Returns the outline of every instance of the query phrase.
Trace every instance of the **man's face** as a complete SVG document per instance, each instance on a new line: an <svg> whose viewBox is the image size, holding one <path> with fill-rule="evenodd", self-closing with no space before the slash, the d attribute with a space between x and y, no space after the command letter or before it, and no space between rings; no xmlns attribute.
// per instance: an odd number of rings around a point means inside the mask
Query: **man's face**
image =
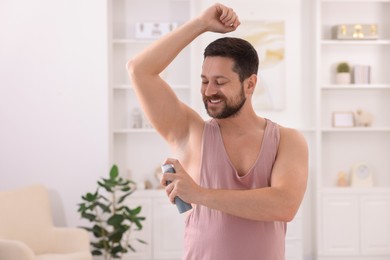
<svg viewBox="0 0 390 260"><path fill-rule="evenodd" d="M245 103L246 99L243 85L239 80L239 75L232 70L234 64L232 59L223 57L206 57L202 67L202 86L201 91L206 110L210 117L220 119L226 118L237 115Z"/></svg>

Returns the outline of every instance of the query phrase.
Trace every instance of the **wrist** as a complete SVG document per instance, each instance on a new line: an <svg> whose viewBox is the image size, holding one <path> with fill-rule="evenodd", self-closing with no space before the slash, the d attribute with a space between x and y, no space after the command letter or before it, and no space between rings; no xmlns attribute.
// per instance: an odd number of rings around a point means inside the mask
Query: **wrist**
<svg viewBox="0 0 390 260"><path fill-rule="evenodd" d="M193 32L195 32L199 35L200 35L208 31L207 26L208 26L206 22L202 19L199 17L195 18L190 21L191 26L193 30Z"/></svg>
<svg viewBox="0 0 390 260"><path fill-rule="evenodd" d="M203 206L207 206L209 201L210 201L211 195L211 189L204 188L200 187L200 188L197 198L198 196L198 200L196 204L203 205Z"/></svg>

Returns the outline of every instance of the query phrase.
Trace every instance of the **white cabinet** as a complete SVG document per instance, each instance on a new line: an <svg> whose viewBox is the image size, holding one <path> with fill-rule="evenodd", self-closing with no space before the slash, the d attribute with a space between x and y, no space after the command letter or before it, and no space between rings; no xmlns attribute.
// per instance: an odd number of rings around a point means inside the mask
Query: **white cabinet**
<svg viewBox="0 0 390 260"><path fill-rule="evenodd" d="M288 223L287 226L286 240L285 247L285 259L288 260L303 260L303 221L302 210L302 206L296 215L293 221Z"/></svg>
<svg viewBox="0 0 390 260"><path fill-rule="evenodd" d="M180 214L175 206L171 204L167 198L164 193L163 198L158 198L153 201L153 208L155 212L153 219L153 251L154 259L181 259L183 252L184 223L185 214Z"/></svg>
<svg viewBox="0 0 390 260"><path fill-rule="evenodd" d="M152 191L137 191L134 195L130 196L129 202L130 206L142 206L141 215L147 218L143 223L143 229L140 231L135 231L132 235L132 246L135 248L136 252L132 252L126 255L124 259L152 260L162 259L177 260L181 259L183 250L184 224L185 218L185 214L180 214L175 205L171 204L166 196L165 192L161 190L156 190ZM143 240L148 244L143 244L136 241L136 237Z"/></svg>
<svg viewBox="0 0 390 260"><path fill-rule="evenodd" d="M352 256L356 259L381 259L390 255L390 192L385 190L373 192L365 190L364 192L345 192L345 194L341 194L337 191L329 191L322 196L322 205L323 213L320 217L321 221L320 232L320 259L326 259L322 257L331 256Z"/></svg>
<svg viewBox="0 0 390 260"><path fill-rule="evenodd" d="M318 250L318 259L390 259L389 242L390 225L389 210L390 198L388 194L390 190L390 76L388 72L390 64L390 0L316 0L316 7L316 97L316 111L317 119L316 128L317 194L318 230L317 234ZM348 184L353 165L362 162L367 163L373 171L374 187L362 189L354 187L336 187L340 172L346 173ZM378 40L337 40L331 31L337 25L350 25L371 24L378 28ZM362 83L352 80L351 84L336 84L336 66L341 62L347 62L351 67L351 77L358 72L357 66L366 65L371 67L370 80ZM335 124L334 113L350 113L353 125L349 127L340 127ZM358 126L356 112L361 109L371 115L372 123L369 127Z"/></svg>
<svg viewBox="0 0 390 260"><path fill-rule="evenodd" d="M362 254L367 255L390 255L390 195L385 196L373 195L366 195L361 198L361 207L360 211L361 217L361 248Z"/></svg>
<svg viewBox="0 0 390 260"><path fill-rule="evenodd" d="M359 210L358 200L356 196L349 195L340 197L339 195L328 195L330 196L323 195L323 212L320 230L322 243L320 254L331 255L357 255L359 252L359 218L358 214Z"/></svg>

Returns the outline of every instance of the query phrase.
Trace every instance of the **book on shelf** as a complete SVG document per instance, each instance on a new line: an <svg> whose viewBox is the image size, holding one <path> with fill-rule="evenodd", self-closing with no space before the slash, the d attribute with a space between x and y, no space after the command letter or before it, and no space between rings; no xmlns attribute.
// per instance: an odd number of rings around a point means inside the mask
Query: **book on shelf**
<svg viewBox="0 0 390 260"><path fill-rule="evenodd" d="M371 66L367 65L354 65L353 68L353 76L352 76L354 85L355 84L370 84L371 82Z"/></svg>

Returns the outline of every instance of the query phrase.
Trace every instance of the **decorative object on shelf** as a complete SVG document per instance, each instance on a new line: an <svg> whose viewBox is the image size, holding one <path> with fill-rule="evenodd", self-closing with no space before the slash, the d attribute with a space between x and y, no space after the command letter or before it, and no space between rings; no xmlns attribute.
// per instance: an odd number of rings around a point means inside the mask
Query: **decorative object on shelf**
<svg viewBox="0 0 390 260"><path fill-rule="evenodd" d="M361 110L363 109L358 109L355 113L355 125L357 126L364 127L368 127L372 125L373 118L372 114L367 111Z"/></svg>
<svg viewBox="0 0 390 260"><path fill-rule="evenodd" d="M153 186L150 180L145 180L144 185L146 190L154 189L153 188Z"/></svg>
<svg viewBox="0 0 390 260"><path fill-rule="evenodd" d="M157 39L173 30L177 28L178 24L174 22L140 22L136 23L136 30L135 37L138 39Z"/></svg>
<svg viewBox="0 0 390 260"><path fill-rule="evenodd" d="M348 182L347 173L343 171L340 171L338 174L337 182L337 186L340 187L345 187L349 186Z"/></svg>
<svg viewBox="0 0 390 260"><path fill-rule="evenodd" d="M342 25L337 25L333 27L333 38L339 40L374 40L378 39L378 25L376 24L340 24Z"/></svg>
<svg viewBox="0 0 390 260"><path fill-rule="evenodd" d="M355 164L352 168L351 177L351 186L354 187L373 187L373 172L371 168L368 164L363 162L360 162Z"/></svg>
<svg viewBox="0 0 390 260"><path fill-rule="evenodd" d="M354 65L353 68L353 83L356 84L370 84L371 82L371 66L367 65Z"/></svg>
<svg viewBox="0 0 390 260"><path fill-rule="evenodd" d="M146 185L145 182L137 182L136 185L136 189L139 190L145 190L146 189Z"/></svg>
<svg viewBox="0 0 390 260"><path fill-rule="evenodd" d="M351 76L350 65L346 62L341 62L340 64L339 62L336 68L336 84L350 84L351 82Z"/></svg>
<svg viewBox="0 0 390 260"><path fill-rule="evenodd" d="M333 112L332 119L332 126L335 127L354 127L355 125L354 113L349 111L345 111L347 112Z"/></svg>
<svg viewBox="0 0 390 260"><path fill-rule="evenodd" d="M133 125L132 123L132 128L142 128L143 126L143 116L141 110L137 107L132 110L132 119Z"/></svg>
<svg viewBox="0 0 390 260"><path fill-rule="evenodd" d="M83 219L87 219L92 223L93 227L82 227L92 233L97 242L90 242L93 248L92 255L103 255L105 260L110 260L116 258L120 258L130 250L136 251L130 243L130 236L132 231L139 230L143 227L141 223L146 218L139 215L142 209L140 206L133 209L128 208L126 199L135 191L135 183L130 180L126 180L120 177L117 166L113 165L110 171L109 178L102 178L97 182L98 186L94 193L89 192L82 196L83 202L79 204L78 211ZM139 239L134 239L144 244L147 242Z"/></svg>
<svg viewBox="0 0 390 260"><path fill-rule="evenodd" d="M152 124L150 122L147 117L143 114L142 115L142 128L146 129L150 129L153 128Z"/></svg>
<svg viewBox="0 0 390 260"><path fill-rule="evenodd" d="M155 177L157 181L158 185L157 189L163 189L163 187L160 183L163 173L161 167L162 166L158 166L155 171Z"/></svg>

